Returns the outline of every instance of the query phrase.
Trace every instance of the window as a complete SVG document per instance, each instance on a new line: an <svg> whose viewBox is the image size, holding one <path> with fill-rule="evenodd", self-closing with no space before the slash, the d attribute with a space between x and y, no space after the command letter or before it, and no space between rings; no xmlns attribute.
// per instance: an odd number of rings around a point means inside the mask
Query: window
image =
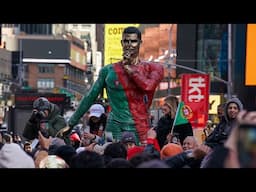
<svg viewBox="0 0 256 192"><path fill-rule="evenodd" d="M37 88L41 88L45 89L50 88L54 88L55 87L54 84L54 80L52 79L38 79L37 84Z"/></svg>
<svg viewBox="0 0 256 192"><path fill-rule="evenodd" d="M50 64L38 64L38 72L41 73L54 73L54 66L56 65Z"/></svg>
<svg viewBox="0 0 256 192"><path fill-rule="evenodd" d="M80 53L78 52L76 52L76 56L75 61L78 62L80 61Z"/></svg>
<svg viewBox="0 0 256 192"><path fill-rule="evenodd" d="M198 69L205 72L210 73L211 75L219 77L225 80L227 80L227 55L228 50L227 43L227 24L199 24L198 27L197 53Z"/></svg>

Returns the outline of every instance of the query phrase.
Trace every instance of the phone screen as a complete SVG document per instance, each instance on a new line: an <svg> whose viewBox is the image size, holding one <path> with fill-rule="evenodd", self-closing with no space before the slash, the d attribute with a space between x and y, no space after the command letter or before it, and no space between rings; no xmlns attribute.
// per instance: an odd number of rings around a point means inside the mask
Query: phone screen
<svg viewBox="0 0 256 192"><path fill-rule="evenodd" d="M113 138L112 132L105 131L105 141L108 142L113 142L114 139Z"/></svg>
<svg viewBox="0 0 256 192"><path fill-rule="evenodd" d="M240 125L239 128L238 148L239 160L240 164L242 168L255 168L256 166L256 125L249 125L245 124L247 125Z"/></svg>

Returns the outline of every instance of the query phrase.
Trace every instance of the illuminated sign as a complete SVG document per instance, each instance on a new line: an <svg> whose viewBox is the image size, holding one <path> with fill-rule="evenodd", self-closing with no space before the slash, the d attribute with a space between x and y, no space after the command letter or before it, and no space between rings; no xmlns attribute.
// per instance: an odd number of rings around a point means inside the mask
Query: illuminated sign
<svg viewBox="0 0 256 192"><path fill-rule="evenodd" d="M256 24L248 24L247 26L247 30L246 49L246 58L245 77L245 85L252 86L252 85L256 85L256 78L255 74L256 68L256 56L255 52L256 48Z"/></svg>
<svg viewBox="0 0 256 192"><path fill-rule="evenodd" d="M209 98L209 114L217 114L217 108L218 106L221 102L221 96L219 95L210 95Z"/></svg>
<svg viewBox="0 0 256 192"><path fill-rule="evenodd" d="M31 94L16 94L15 97L15 106L27 105L32 106L34 101L35 100L39 97L45 97L51 102L57 104L67 104L71 101L68 100L70 99L66 97L66 94L33 94L29 93Z"/></svg>

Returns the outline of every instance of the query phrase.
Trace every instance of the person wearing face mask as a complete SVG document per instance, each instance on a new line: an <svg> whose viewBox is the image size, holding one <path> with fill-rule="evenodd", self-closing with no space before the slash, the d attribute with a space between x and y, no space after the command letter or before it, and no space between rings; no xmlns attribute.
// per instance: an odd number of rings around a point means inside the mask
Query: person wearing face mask
<svg viewBox="0 0 256 192"><path fill-rule="evenodd" d="M121 43L123 51L123 59L117 62L105 66L101 68L98 78L88 93L82 99L78 108L69 121L70 130L88 110L105 88L111 110L108 115L105 131L111 133L115 141L120 141L122 132L127 131L134 132L136 139L136 144L143 144L146 140L147 131L150 129L149 110L156 89L164 76L164 70L163 65L157 63L142 61L140 60L139 55L140 46L142 42L141 37L141 33L139 29L135 27L128 27L123 30Z"/></svg>
<svg viewBox="0 0 256 192"><path fill-rule="evenodd" d="M61 112L59 108L56 104L50 102L47 98L43 97L38 97L33 103L33 107L32 112L26 124L22 134L26 139L31 140L38 138L38 131L40 131L44 137L50 137L50 136L54 137L58 136L58 132L62 129L64 129L67 125L67 124L64 118L61 114Z"/></svg>

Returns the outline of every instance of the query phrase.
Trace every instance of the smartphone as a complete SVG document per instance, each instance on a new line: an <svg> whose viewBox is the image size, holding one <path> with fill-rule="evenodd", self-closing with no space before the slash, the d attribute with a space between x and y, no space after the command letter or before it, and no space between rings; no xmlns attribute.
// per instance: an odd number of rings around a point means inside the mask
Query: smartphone
<svg viewBox="0 0 256 192"><path fill-rule="evenodd" d="M171 143L180 144L179 133L173 133L170 141Z"/></svg>
<svg viewBox="0 0 256 192"><path fill-rule="evenodd" d="M49 127L48 121L44 120L40 121L40 128L39 126L40 130L40 131L44 137L49 138L49 136L50 136L48 131Z"/></svg>
<svg viewBox="0 0 256 192"><path fill-rule="evenodd" d="M112 132L105 131L105 142L113 142L114 140Z"/></svg>
<svg viewBox="0 0 256 192"><path fill-rule="evenodd" d="M256 168L256 124L254 125L253 123L252 125L248 124L243 124L239 126L239 132L237 145L238 151L238 155L241 168Z"/></svg>

